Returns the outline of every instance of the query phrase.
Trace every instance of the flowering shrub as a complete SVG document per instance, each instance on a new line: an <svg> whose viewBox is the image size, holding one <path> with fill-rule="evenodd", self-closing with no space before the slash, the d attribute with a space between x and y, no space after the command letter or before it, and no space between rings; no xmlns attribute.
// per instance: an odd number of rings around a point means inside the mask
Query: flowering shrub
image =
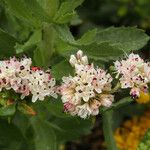
<svg viewBox="0 0 150 150"><path fill-rule="evenodd" d="M18 149L49 150L56 150L64 143L81 137L81 136L89 134L93 126L98 115L102 116L103 130L107 149L112 150L117 150L113 134L113 127L116 126L118 121L115 113L116 111L127 107L126 113L131 105L134 111L136 105L144 108L149 106L150 96L149 90L150 76L150 63L145 61L137 54L136 50L139 50L147 44L149 37L144 31L135 27L112 27L105 29L93 29L86 32L78 39L74 37L70 31L69 25L78 25L79 17L75 10L84 0L31 0L30 2L26 0L2 0L0 3L0 16L2 20L0 24L0 91L0 149L14 150ZM124 54L126 54L126 58L124 60ZM147 105L138 105L143 103ZM120 118L121 114L119 111Z"/></svg>

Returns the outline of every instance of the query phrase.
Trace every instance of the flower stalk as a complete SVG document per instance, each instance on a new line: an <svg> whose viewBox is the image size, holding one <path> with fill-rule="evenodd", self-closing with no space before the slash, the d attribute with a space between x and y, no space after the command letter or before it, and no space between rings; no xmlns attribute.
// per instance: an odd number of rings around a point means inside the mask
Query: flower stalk
<svg viewBox="0 0 150 150"><path fill-rule="evenodd" d="M114 88L112 89L110 93L112 93L112 94L116 92L120 89L121 86L119 82L118 82Z"/></svg>
<svg viewBox="0 0 150 150"><path fill-rule="evenodd" d="M107 150L117 150L116 144L114 139L112 126L113 122L112 118L113 114L113 110L108 110L110 111L105 111L107 112L103 113L102 117L103 121L103 132L106 144Z"/></svg>

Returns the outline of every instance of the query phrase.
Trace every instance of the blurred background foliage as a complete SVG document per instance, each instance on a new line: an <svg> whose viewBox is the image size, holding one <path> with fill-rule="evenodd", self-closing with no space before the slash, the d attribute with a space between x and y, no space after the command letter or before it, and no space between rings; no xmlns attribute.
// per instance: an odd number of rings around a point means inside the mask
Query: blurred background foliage
<svg viewBox="0 0 150 150"><path fill-rule="evenodd" d="M99 0L87 0L85 1L84 1L83 5L78 8L78 12L81 19L80 21L83 22L78 26L72 27L72 30L74 34L78 37L84 33L87 29L90 29L94 27L103 28L113 26L117 27L122 26L137 26L137 27L145 30L148 35L150 35L150 1L148 0ZM150 50L148 50L150 46L150 43L141 50L147 59L150 55Z"/></svg>
<svg viewBox="0 0 150 150"><path fill-rule="evenodd" d="M150 30L150 11L149 6L150 8L150 4L149 0L103 0L86 0L83 4L78 10L79 10L79 14L83 21L83 24L81 24L86 26L82 28L84 28L90 26L97 26L97 25L101 27L118 26L123 26L121 25L130 26L137 26L148 31Z"/></svg>

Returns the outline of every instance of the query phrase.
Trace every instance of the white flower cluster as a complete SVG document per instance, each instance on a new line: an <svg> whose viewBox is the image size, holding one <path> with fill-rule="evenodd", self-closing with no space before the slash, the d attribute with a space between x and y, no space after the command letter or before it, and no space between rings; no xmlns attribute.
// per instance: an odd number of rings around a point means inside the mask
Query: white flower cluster
<svg viewBox="0 0 150 150"><path fill-rule="evenodd" d="M18 60L14 57L4 61L0 61L0 90L5 89L7 90L12 89L17 93L20 93L22 99L26 96L30 96L28 95L32 94L32 102L34 102L39 99L40 100L44 100L45 97L50 95L54 97L58 97L57 96L55 92L55 86L54 88L55 83L55 79L51 77L51 76L50 72L45 72L39 68L37 67L31 67L31 64L32 62L30 58L23 58L20 60Z"/></svg>
<svg viewBox="0 0 150 150"><path fill-rule="evenodd" d="M115 69L116 69L118 74L117 77L117 79L120 75L119 81L120 79L121 88L125 88L123 89L129 88L131 89L130 94L133 98L137 98L141 95L140 94L141 91L146 93L147 91L148 93L148 84L150 81L150 63L145 63L143 59L139 57L139 55L131 53L126 60L117 61L113 64L115 64Z"/></svg>
<svg viewBox="0 0 150 150"><path fill-rule="evenodd" d="M68 112L72 115L77 115L81 117L82 118L86 118L90 116L91 115L93 116L98 114L100 106L103 106L110 107L114 99L114 96L110 94L112 77L103 70L99 68L94 68L94 64L88 64L88 60L87 56L83 56L83 51L79 50L76 55L77 56L71 55L70 59L70 63L75 69L75 76L64 77L62 78L63 82L61 86L60 87L60 92L62 96L62 101L64 104L64 111Z"/></svg>

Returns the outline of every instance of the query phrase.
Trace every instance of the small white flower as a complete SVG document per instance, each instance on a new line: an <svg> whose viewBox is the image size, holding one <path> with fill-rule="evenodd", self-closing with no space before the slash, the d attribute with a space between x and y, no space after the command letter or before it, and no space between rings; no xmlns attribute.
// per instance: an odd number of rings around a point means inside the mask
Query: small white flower
<svg viewBox="0 0 150 150"><path fill-rule="evenodd" d="M86 118L90 116L91 114L91 110L88 103L85 103L85 104L77 106L76 109L77 115L80 116L80 117L85 119Z"/></svg>
<svg viewBox="0 0 150 150"><path fill-rule="evenodd" d="M82 50L78 50L77 55L76 53L77 59L81 59L83 55L83 51Z"/></svg>
<svg viewBox="0 0 150 150"><path fill-rule="evenodd" d="M71 104L73 103L66 102L65 104L64 102L64 111L66 112L71 111L69 112L74 112L75 110L75 105Z"/></svg>
<svg viewBox="0 0 150 150"><path fill-rule="evenodd" d="M110 91L111 90L111 86L112 78L110 75L111 74L105 74L107 73L103 70L98 68L95 73L95 76L94 76L92 84L93 84L94 88L95 89L97 93L102 93L102 89L104 91Z"/></svg>
<svg viewBox="0 0 150 150"><path fill-rule="evenodd" d="M86 65L88 64L88 60L87 56L83 56L83 52L80 50L79 50L76 55L75 57L75 55L71 55L70 58L70 62L69 60L70 63L73 67L77 64L81 64Z"/></svg>
<svg viewBox="0 0 150 150"><path fill-rule="evenodd" d="M150 62L148 62L144 64L144 68L143 69L145 76L145 80L146 82L150 82Z"/></svg>
<svg viewBox="0 0 150 150"><path fill-rule="evenodd" d="M137 98L140 97L140 89L135 87L131 89L130 94L133 98Z"/></svg>
<svg viewBox="0 0 150 150"><path fill-rule="evenodd" d="M73 55L70 56L70 61L69 61L72 66L75 66L73 65L78 64L77 58Z"/></svg>
<svg viewBox="0 0 150 150"><path fill-rule="evenodd" d="M88 102L90 98L91 98L95 96L95 94L93 90L93 86L91 85L80 85L75 88L76 94L76 98L77 96L80 100L82 97L83 101Z"/></svg>
<svg viewBox="0 0 150 150"><path fill-rule="evenodd" d="M91 115L96 116L94 115L98 115L99 111L99 107L102 105L100 101L101 100L97 100L93 99L90 104L90 108L92 112Z"/></svg>
<svg viewBox="0 0 150 150"><path fill-rule="evenodd" d="M110 94L102 94L100 97L101 101L101 105L106 107L110 107L111 106L113 101L114 101L114 96Z"/></svg>

